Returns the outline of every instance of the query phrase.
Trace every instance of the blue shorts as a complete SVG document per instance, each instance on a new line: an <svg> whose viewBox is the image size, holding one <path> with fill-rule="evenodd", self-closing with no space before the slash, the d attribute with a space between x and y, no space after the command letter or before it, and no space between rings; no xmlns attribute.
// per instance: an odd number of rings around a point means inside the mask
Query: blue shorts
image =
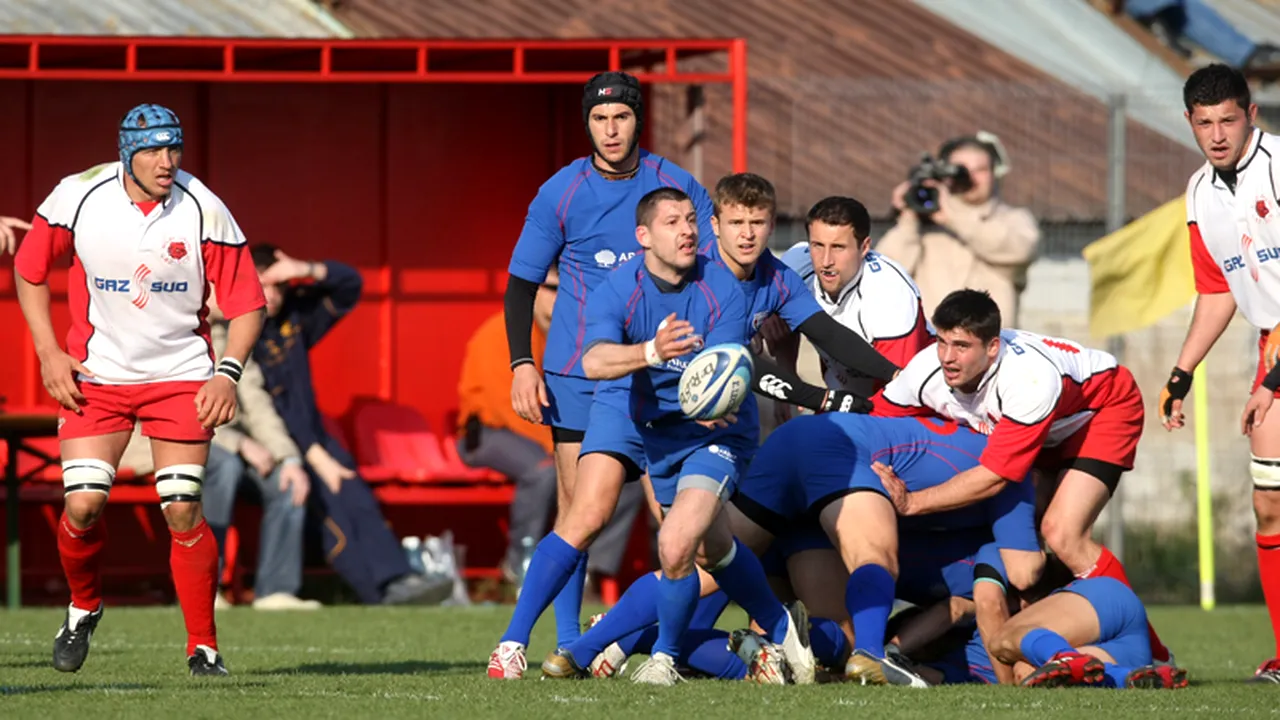
<svg viewBox="0 0 1280 720"><path fill-rule="evenodd" d="M585 378L544 372L544 380L550 406L543 409L543 422L553 428L581 432L587 430L590 410L597 382Z"/></svg>
<svg viewBox="0 0 1280 720"><path fill-rule="evenodd" d="M991 532L974 530L925 533L899 532L899 575L896 585L896 597L916 605L926 605L950 597L973 598L974 570L978 553L991 540Z"/></svg>
<svg viewBox="0 0 1280 720"><path fill-rule="evenodd" d="M598 398L591 406L589 416L590 420L583 439L579 457L594 453L602 453L623 461L625 466L628 462L633 466L627 468L628 480L637 479L644 471L646 466L642 439L628 411L610 402L602 401Z"/></svg>
<svg viewBox="0 0 1280 720"><path fill-rule="evenodd" d="M678 492L685 489L702 489L715 493L721 498L727 500L736 490L739 479L750 459L749 448L737 447L733 444L713 442L684 453L682 459L676 460L666 457L660 467L648 453L650 477L658 504L667 509L673 504ZM647 444L646 450L652 450Z"/></svg>
<svg viewBox="0 0 1280 720"><path fill-rule="evenodd" d="M991 665L991 660L983 644L978 630L975 628L971 637L965 645L954 649L941 658L925 665L941 672L944 676L943 684L999 684Z"/></svg>
<svg viewBox="0 0 1280 720"><path fill-rule="evenodd" d="M1128 667L1140 667L1153 663L1148 631L1147 616L1143 604L1131 589L1118 580L1108 576L1076 580L1056 592L1068 592L1085 598L1093 607L1097 615L1100 629L1100 635L1097 642L1089 643L1105 651L1115 659L1117 665Z"/></svg>

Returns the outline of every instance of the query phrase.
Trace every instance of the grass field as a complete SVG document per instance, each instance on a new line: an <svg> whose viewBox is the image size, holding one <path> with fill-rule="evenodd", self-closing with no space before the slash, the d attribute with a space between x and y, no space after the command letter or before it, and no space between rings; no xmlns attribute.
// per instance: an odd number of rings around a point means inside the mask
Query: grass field
<svg viewBox="0 0 1280 720"><path fill-rule="evenodd" d="M537 667L552 641L550 615L533 638L530 677L522 682L493 682L484 676L487 657L510 614L510 607L396 609L337 607L314 613L264 613L242 608L219 613L220 643L233 677L219 680L194 680L185 674L182 620L176 608L108 608L85 667L76 675L59 674L50 666L51 640L63 616L60 609L36 609L0 613L0 718L95 718L119 717L230 718L342 717L351 718L695 717L701 720L768 715L775 718L882 717L936 719L943 717L1087 717L1095 718L1256 717L1280 715L1280 689L1241 683L1272 650L1272 636L1264 608L1244 605L1205 613L1196 608L1155 607L1151 618L1191 675L1192 687L1182 691L1034 690L1018 688L950 687L921 690L851 686L765 687L714 681L689 682L673 688L640 687L626 681L538 681ZM726 614L724 626L741 622L741 614Z"/></svg>

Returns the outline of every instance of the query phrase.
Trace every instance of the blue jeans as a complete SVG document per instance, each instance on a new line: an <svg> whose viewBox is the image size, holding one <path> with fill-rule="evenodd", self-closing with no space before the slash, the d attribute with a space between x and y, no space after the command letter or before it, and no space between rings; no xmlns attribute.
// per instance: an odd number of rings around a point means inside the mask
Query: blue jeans
<svg viewBox="0 0 1280 720"><path fill-rule="evenodd" d="M1204 0L1126 0L1125 11L1132 17L1141 21L1160 20L1171 30L1190 40L1233 67L1242 69L1257 49L1256 44L1241 33Z"/></svg>
<svg viewBox="0 0 1280 720"><path fill-rule="evenodd" d="M220 557L224 550L226 530L232 522L236 497L241 482L251 482L261 499L263 510L260 533L260 546L254 588L255 596L260 598L276 593L297 594L302 584L303 532L306 515L306 506L293 506L289 493L279 491L279 468L264 479L255 469L247 467L242 459L213 444L210 449L202 495L204 516L219 541Z"/></svg>

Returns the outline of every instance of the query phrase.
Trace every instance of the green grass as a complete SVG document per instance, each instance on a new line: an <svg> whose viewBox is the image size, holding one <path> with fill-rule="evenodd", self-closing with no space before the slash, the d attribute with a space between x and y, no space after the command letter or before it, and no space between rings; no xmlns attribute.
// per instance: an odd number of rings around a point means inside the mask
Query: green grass
<svg viewBox="0 0 1280 720"><path fill-rule="evenodd" d="M1274 648L1265 609L1253 606L1226 607L1207 614L1195 608L1155 607L1151 618L1191 675L1193 686L1183 691L1035 690L1018 688L954 687L919 690L834 685L778 688L706 680L669 688L640 687L626 681L537 682L537 666L553 640L549 614L533 639L530 678L522 682L491 682L484 675L487 657L509 616L511 607L372 609L347 606L310 613L263 613L244 608L219 613L220 643L233 677L219 680L196 680L186 676L182 619L176 608L108 608L85 667L76 675L61 675L50 667L51 643L63 611L42 608L0 614L0 718L17 718L251 718L324 717L358 718L690 717L699 720L769 716L780 718L863 717L925 718L964 717L1050 717L1055 711L1072 718L1258 717L1280 715L1279 689L1241 684ZM731 614L725 623L741 622L741 614Z"/></svg>

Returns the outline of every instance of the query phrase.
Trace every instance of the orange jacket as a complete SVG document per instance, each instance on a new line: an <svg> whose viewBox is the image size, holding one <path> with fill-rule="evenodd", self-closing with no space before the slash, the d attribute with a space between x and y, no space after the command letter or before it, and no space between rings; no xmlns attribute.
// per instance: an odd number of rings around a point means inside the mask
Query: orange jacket
<svg viewBox="0 0 1280 720"><path fill-rule="evenodd" d="M548 453L552 453L552 440L549 426L531 424L519 417L512 408L510 392L512 378L503 312L498 312L482 323L467 343L459 383L459 435L469 416L475 415L487 427L507 429L526 437L542 445ZM535 323L532 334L532 348L536 366L541 371L541 359L546 343L546 335Z"/></svg>

